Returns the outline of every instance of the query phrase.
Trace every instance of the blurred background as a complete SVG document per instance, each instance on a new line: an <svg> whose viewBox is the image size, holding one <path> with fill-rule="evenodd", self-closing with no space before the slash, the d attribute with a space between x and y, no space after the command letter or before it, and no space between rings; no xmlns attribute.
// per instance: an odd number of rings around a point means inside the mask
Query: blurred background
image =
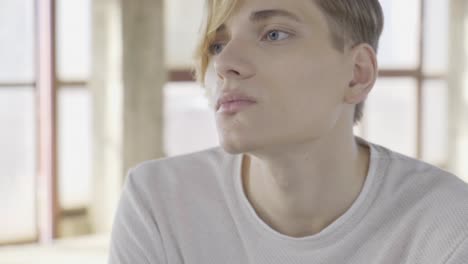
<svg viewBox="0 0 468 264"><path fill-rule="evenodd" d="M112 222L124 179L129 168L142 161L191 152L218 145L214 119L203 91L191 78L192 56L202 18L204 0L0 0L0 263L106 263ZM363 121L355 130L356 134L376 143L443 168L468 181L468 0L381 0L386 20L379 53L380 76L367 102Z"/></svg>

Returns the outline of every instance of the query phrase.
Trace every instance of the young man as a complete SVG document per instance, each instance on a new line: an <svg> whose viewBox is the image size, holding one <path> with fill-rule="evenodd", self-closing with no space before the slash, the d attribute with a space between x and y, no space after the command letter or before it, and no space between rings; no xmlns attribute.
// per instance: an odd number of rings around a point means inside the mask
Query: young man
<svg viewBox="0 0 468 264"><path fill-rule="evenodd" d="M109 263L250 263L254 264L299 263L459 264L468 263L468 185L450 173L353 136L353 126L362 117L362 106L377 77L376 51L383 24L383 16L378 0L242 0L236 1L208 0L205 30L197 55L197 78L210 92L221 146L176 157L144 162L129 171L113 227Z"/></svg>

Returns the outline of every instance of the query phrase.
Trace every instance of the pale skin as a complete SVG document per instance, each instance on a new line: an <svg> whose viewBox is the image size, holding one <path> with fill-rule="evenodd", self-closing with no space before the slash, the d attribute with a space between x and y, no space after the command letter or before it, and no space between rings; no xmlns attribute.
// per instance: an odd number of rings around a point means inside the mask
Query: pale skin
<svg viewBox="0 0 468 264"><path fill-rule="evenodd" d="M309 236L320 232L347 211L359 195L365 181L369 165L369 148L357 143L353 133L353 115L355 105L365 99L375 83L377 72L377 62L374 50L367 44L349 45L343 50L338 50L332 45L329 26L325 17L311 0L250 0L241 2L231 17L226 21L224 29L217 37L217 52L211 56L205 80L206 86L213 91L215 100L223 91L241 91L256 98L257 103L233 115L215 114L220 144L227 152L234 154L243 153L242 174L244 192L259 217L273 229L285 235L296 237ZM285 10L295 15L296 19L272 12L265 12L254 21L249 18L257 11L273 9Z"/></svg>

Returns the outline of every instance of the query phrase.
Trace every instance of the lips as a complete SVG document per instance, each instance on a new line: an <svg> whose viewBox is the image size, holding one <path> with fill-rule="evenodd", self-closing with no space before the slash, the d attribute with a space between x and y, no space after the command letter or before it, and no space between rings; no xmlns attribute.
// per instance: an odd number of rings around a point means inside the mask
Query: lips
<svg viewBox="0 0 468 264"><path fill-rule="evenodd" d="M239 93L226 93L224 94L217 100L216 111L218 111L222 105L229 104L234 104L232 103L240 104L251 103L249 104L256 103L256 99L252 97L242 93L237 92Z"/></svg>
<svg viewBox="0 0 468 264"><path fill-rule="evenodd" d="M254 102L250 101L246 101L236 100L238 101L233 101L222 104L218 111L218 113L225 114L233 114L237 113L254 104L256 104Z"/></svg>

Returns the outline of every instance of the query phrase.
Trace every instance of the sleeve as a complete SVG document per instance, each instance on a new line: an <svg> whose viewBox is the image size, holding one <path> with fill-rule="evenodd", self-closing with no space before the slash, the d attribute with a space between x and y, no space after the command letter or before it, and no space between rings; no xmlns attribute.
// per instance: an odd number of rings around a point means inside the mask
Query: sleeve
<svg viewBox="0 0 468 264"><path fill-rule="evenodd" d="M142 192L137 187L132 169L130 169L126 178L114 218L112 227L109 251L108 264L166 264L166 259L164 249L158 226L156 221L150 212L150 206L144 203L142 197Z"/></svg>
<svg viewBox="0 0 468 264"><path fill-rule="evenodd" d="M468 237L466 237L461 243L461 244L457 246L453 253L450 256L444 263L445 264L467 264L468 262Z"/></svg>

